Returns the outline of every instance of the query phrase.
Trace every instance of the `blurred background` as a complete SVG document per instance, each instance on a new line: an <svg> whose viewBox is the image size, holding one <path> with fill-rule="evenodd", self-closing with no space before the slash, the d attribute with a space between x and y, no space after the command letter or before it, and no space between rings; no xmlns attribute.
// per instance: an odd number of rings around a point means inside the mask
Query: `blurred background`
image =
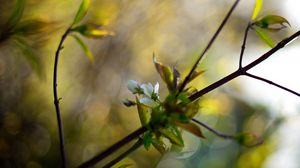
<svg viewBox="0 0 300 168"><path fill-rule="evenodd" d="M144 83L160 82L160 90L162 99L168 92L152 65L152 53L155 53L159 61L169 65L175 65L183 75L187 74L190 67L215 31L234 0L191 0L187 1L177 0L94 0L83 23L93 23L102 25L107 29L115 32L116 36L100 39L84 39L95 56L94 65L90 62L74 39L68 38L64 45L59 62L58 91L61 98L61 108L65 134L67 156L70 167L75 167L111 145L139 127L140 123L136 108L126 108L120 101L125 98L134 98L126 88L127 80L132 79ZM23 14L19 22L13 25L15 31L9 31L6 24L14 8L16 1L0 0L0 167L52 168L61 166L60 158L57 125L53 101L52 80L54 54L62 34L72 22L81 1L77 0L60 1L56 0L26 0ZM254 148L243 147L234 142L221 139L203 129L207 140L200 139L184 132L185 146L182 152L170 152L162 156L153 147L148 151L141 148L119 163L116 167L129 163L131 167L188 168L300 168L300 144L300 98L270 85L245 77L241 77L204 96L200 102L202 108L196 118L216 129L225 133L232 134L243 132L250 132L264 139L264 144ZM235 70L238 66L238 58L244 31L251 17L254 1L242 0L217 40L198 68L206 70L205 74L191 83L194 87L201 89ZM299 39L295 41L252 70L253 74L262 76L296 91L300 92L299 66L300 58ZM274 14L283 16L290 21L291 28L271 35L277 42L300 29L300 19L299 2L295 0L276 1L265 0L261 15ZM258 39L254 33L250 31L245 53L244 65L270 49ZM107 160L95 166L101 167Z"/></svg>

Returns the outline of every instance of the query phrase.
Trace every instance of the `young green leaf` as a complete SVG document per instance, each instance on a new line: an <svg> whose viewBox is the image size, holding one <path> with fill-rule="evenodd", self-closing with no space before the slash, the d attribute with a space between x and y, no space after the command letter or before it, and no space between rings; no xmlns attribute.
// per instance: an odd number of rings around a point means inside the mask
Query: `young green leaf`
<svg viewBox="0 0 300 168"><path fill-rule="evenodd" d="M244 133L237 135L235 138L235 139L239 144L250 147L253 146L259 145L260 144L264 142L260 140L253 134L251 133Z"/></svg>
<svg viewBox="0 0 300 168"><path fill-rule="evenodd" d="M278 31L282 29L286 28L286 24L285 26L284 23L288 24L290 26L289 22L284 18L280 16L274 15L268 15L266 16L265 16L259 19L255 22L253 23L257 26L263 29L265 29L271 31ZM280 27L271 27L273 26L277 26L275 25L280 25Z"/></svg>
<svg viewBox="0 0 300 168"><path fill-rule="evenodd" d="M83 0L79 8L72 24L73 25L77 24L78 23L83 19L87 12L89 6L90 0Z"/></svg>
<svg viewBox="0 0 300 168"><path fill-rule="evenodd" d="M74 35L72 35L75 39L79 45L80 45L83 50L85 54L92 63L94 63L94 57L92 53L88 47L78 36Z"/></svg>
<svg viewBox="0 0 300 168"><path fill-rule="evenodd" d="M196 70L194 71L193 72L190 77L189 79L189 83L190 82L197 77L201 75L205 72L205 70L197 71Z"/></svg>
<svg viewBox="0 0 300 168"><path fill-rule="evenodd" d="M166 151L167 150L165 145L164 144L160 139L154 138L152 140L152 145L162 154L164 154Z"/></svg>
<svg viewBox="0 0 300 168"><path fill-rule="evenodd" d="M148 131L144 134L143 139L143 143L146 150L149 150L150 147L152 142L153 133L150 131Z"/></svg>
<svg viewBox="0 0 300 168"><path fill-rule="evenodd" d="M17 0L16 3L15 9L14 10L8 21L7 26L8 24L8 29L10 29L14 28L21 19L21 17L22 17L25 5L25 0Z"/></svg>
<svg viewBox="0 0 300 168"><path fill-rule="evenodd" d="M256 28L254 28L254 30L258 36L261 40L272 48L275 47L275 44L272 38L265 32Z"/></svg>
<svg viewBox="0 0 300 168"><path fill-rule="evenodd" d="M250 19L255 20L261 10L263 4L263 0L256 0L255 6L253 11L252 18Z"/></svg>
<svg viewBox="0 0 300 168"><path fill-rule="evenodd" d="M119 168L127 168L133 165L131 164L124 164L118 167Z"/></svg>
<svg viewBox="0 0 300 168"><path fill-rule="evenodd" d="M105 37L114 36L115 34L114 32L103 29L103 27L98 25L90 24L84 24L79 26L78 26L72 29L71 30L71 31L80 33L82 35L89 38L101 38Z"/></svg>
<svg viewBox="0 0 300 168"><path fill-rule="evenodd" d="M156 61L154 54L153 57L153 62L157 71L165 83L166 83L169 90L170 91L175 91L174 85L173 82L173 74L171 68L160 63Z"/></svg>
<svg viewBox="0 0 300 168"><path fill-rule="evenodd" d="M202 132L200 128L196 125L193 123L186 123L188 124L184 123L176 122L175 124L180 127L189 132L200 138L204 138L205 140L205 137Z"/></svg>
<svg viewBox="0 0 300 168"><path fill-rule="evenodd" d="M171 126L167 128L159 128L158 131L165 137L169 139L171 143L180 147L184 147L184 144L181 133L180 132L175 126Z"/></svg>
<svg viewBox="0 0 300 168"><path fill-rule="evenodd" d="M189 104L188 103L187 109L185 113L185 115L189 118L191 118L195 116L199 111L200 106L199 104L199 100L193 102Z"/></svg>
<svg viewBox="0 0 300 168"><path fill-rule="evenodd" d="M145 105L140 103L137 97L136 96L136 100L138 112L141 123L144 127L146 125L150 122L151 116L150 109L151 111L151 109Z"/></svg>

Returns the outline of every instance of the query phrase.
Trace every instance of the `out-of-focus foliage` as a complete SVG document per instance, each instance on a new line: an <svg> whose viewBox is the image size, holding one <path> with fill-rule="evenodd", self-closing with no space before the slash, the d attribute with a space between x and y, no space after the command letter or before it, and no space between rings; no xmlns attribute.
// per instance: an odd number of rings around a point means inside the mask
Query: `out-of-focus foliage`
<svg viewBox="0 0 300 168"><path fill-rule="evenodd" d="M169 65L175 65L184 74L213 32L223 16L231 2L227 1L192 0L188 1L174 0L161 1L155 0L133 0L129 1L113 0L96 0L91 2L89 11L81 22L88 25L92 23L104 26L106 30L113 30L116 35L112 38L105 38L101 40L91 40L82 38L83 42L87 44L94 55L94 65L81 56L85 54L75 40L67 39L62 52L59 68L58 91L61 98L62 117L65 125L65 133L67 157L71 168L76 166L112 144L140 126L139 117L135 110L123 106L121 100L130 96L126 88L126 80L131 79L138 79L143 83L160 80L156 73L151 60L153 51L159 55L159 59ZM60 161L57 128L51 88L53 62L55 51L62 34L74 21L80 0L44 0L10 1L0 0L0 7L0 146L0 167L59 167ZM219 139L202 129L207 139L200 141L186 132L183 137L187 142L182 152L174 154L178 158L174 161L166 156L174 153L168 153L159 164L161 154L152 148L147 151L142 148L117 165L129 165L133 167L152 167L165 164L170 167L174 163L188 167L262 167L264 162L276 148L278 137L274 133L267 134L264 145L257 148L249 149L240 146L234 142ZM227 133L246 132L253 132L259 137L264 137L273 116L269 115L268 110L258 105L250 105L240 97L236 97L238 87L234 86L234 91L228 91L228 86L209 95L200 101L201 111L197 118L215 128ZM230 72L231 61L236 59L231 52L239 50L244 27L248 23L252 11L237 11L214 46L200 69L207 69L205 73L190 83L199 89ZM160 95L165 96L168 89L162 86ZM256 47L261 47L255 43L257 39L250 36L249 41L253 42ZM13 14L18 8L24 12ZM247 7L249 2L243 2ZM104 27L94 27L100 30ZM273 126L271 132L275 130Z"/></svg>

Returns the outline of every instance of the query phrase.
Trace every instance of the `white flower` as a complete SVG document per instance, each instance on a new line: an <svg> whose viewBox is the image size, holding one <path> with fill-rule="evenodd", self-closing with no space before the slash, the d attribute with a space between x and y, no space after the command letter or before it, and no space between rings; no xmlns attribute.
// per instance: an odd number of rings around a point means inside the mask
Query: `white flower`
<svg viewBox="0 0 300 168"><path fill-rule="evenodd" d="M159 89L159 83L157 81L154 87L154 92L157 96L158 95Z"/></svg>
<svg viewBox="0 0 300 168"><path fill-rule="evenodd" d="M140 99L139 102L149 107L155 107L159 104L150 98L148 97L144 97Z"/></svg>
<svg viewBox="0 0 300 168"><path fill-rule="evenodd" d="M142 84L141 87L143 90L145 95L151 98L152 94L154 90L153 85L152 87L151 83L147 83L149 84Z"/></svg>
<svg viewBox="0 0 300 168"><path fill-rule="evenodd" d="M138 93L140 87L138 83L139 82L137 82L133 80L129 80L127 86L128 89L134 94Z"/></svg>

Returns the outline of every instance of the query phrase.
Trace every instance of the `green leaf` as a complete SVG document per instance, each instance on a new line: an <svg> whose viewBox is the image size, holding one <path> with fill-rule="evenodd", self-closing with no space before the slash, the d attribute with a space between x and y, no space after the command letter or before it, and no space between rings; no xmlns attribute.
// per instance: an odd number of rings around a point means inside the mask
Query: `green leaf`
<svg viewBox="0 0 300 168"><path fill-rule="evenodd" d="M176 122L175 124L180 127L189 132L200 138L204 138L205 140L205 137L202 132L200 128L196 125L193 123L184 123Z"/></svg>
<svg viewBox="0 0 300 168"><path fill-rule="evenodd" d="M178 86L180 83L180 74L178 70L177 70L175 66L173 68L173 86L175 89L180 88Z"/></svg>
<svg viewBox="0 0 300 168"><path fill-rule="evenodd" d="M289 22L284 18L280 16L274 15L269 15L265 16L259 19L255 22L253 23L257 26L263 29L265 29L271 31L275 31L275 32L283 29L286 28L286 24L285 26L284 23L288 24L290 26ZM276 26L280 25L280 27L273 27L271 26Z"/></svg>
<svg viewBox="0 0 300 168"><path fill-rule="evenodd" d="M124 164L118 167L119 168L127 168L133 165L131 164Z"/></svg>
<svg viewBox="0 0 300 168"><path fill-rule="evenodd" d="M263 4L263 0L256 0L255 6L253 11L252 18L250 19L255 20L261 10Z"/></svg>
<svg viewBox="0 0 300 168"><path fill-rule="evenodd" d="M143 143L146 150L149 150L150 146L152 142L153 133L150 131L148 131L144 134L143 139Z"/></svg>
<svg viewBox="0 0 300 168"><path fill-rule="evenodd" d="M201 75L206 71L204 70L200 70L202 71L193 71L193 72L190 77L189 79L189 83L190 82L197 77Z"/></svg>
<svg viewBox="0 0 300 168"><path fill-rule="evenodd" d="M94 63L94 57L92 53L88 47L78 36L74 35L72 35L75 39L79 45L80 45L83 50L85 54L92 63Z"/></svg>
<svg viewBox="0 0 300 168"><path fill-rule="evenodd" d="M157 71L165 83L166 83L169 90L170 91L175 91L176 88L174 88L173 79L173 74L171 68L168 66L166 66L156 61L154 54L153 57L153 62Z"/></svg>
<svg viewBox="0 0 300 168"><path fill-rule="evenodd" d="M184 144L181 133L180 132L177 128L178 127L172 126L167 127L169 128L159 128L158 131L165 137L170 140L171 143L180 147L184 147Z"/></svg>
<svg viewBox="0 0 300 168"><path fill-rule="evenodd" d="M254 28L254 30L258 36L261 40L272 48L275 47L275 44L272 38L265 32L256 28Z"/></svg>
<svg viewBox="0 0 300 168"><path fill-rule="evenodd" d="M199 100L198 100L196 101L195 101L187 105L187 110L185 111L185 115L189 118L191 119L193 117L199 112L200 105L199 104Z"/></svg>
<svg viewBox="0 0 300 168"><path fill-rule="evenodd" d="M145 105L140 103L137 97L136 96L136 100L138 112L141 123L143 126L147 125L150 121L151 115L150 111L151 109Z"/></svg>
<svg viewBox="0 0 300 168"><path fill-rule="evenodd" d="M113 36L116 34L113 32L105 29L101 26L92 24L85 24L78 26L72 29L71 30L71 31L80 33L82 35L89 38L101 38L106 37Z"/></svg>
<svg viewBox="0 0 300 168"><path fill-rule="evenodd" d="M9 19L7 25L8 23L8 29L10 29L14 28L21 19L21 17L22 17L25 6L25 0L17 0L16 3L15 8L12 14Z"/></svg>
<svg viewBox="0 0 300 168"><path fill-rule="evenodd" d="M89 6L90 0L83 0L79 8L72 24L73 25L77 24L78 23L83 19L87 12Z"/></svg>
<svg viewBox="0 0 300 168"><path fill-rule="evenodd" d="M184 92L182 92L178 94L177 99L181 101L183 104L187 104L191 102L191 100L189 98L188 93Z"/></svg>
<svg viewBox="0 0 300 168"><path fill-rule="evenodd" d="M14 33L19 34L27 35L31 35L39 33L42 33L46 31L44 30L48 30L50 25L49 22L48 22L44 20L27 20L19 23L14 29Z"/></svg>
<svg viewBox="0 0 300 168"><path fill-rule="evenodd" d="M260 144L264 142L260 140L253 134L251 133L244 133L237 135L235 138L235 139L239 144L250 147L253 146L259 145Z"/></svg>
<svg viewBox="0 0 300 168"><path fill-rule="evenodd" d="M34 71L41 77L42 77L42 69L40 60L39 60L37 55L35 53L33 49L24 38L18 36L14 36L14 38L16 41L17 46L18 46L23 53L23 54L33 70Z"/></svg>

